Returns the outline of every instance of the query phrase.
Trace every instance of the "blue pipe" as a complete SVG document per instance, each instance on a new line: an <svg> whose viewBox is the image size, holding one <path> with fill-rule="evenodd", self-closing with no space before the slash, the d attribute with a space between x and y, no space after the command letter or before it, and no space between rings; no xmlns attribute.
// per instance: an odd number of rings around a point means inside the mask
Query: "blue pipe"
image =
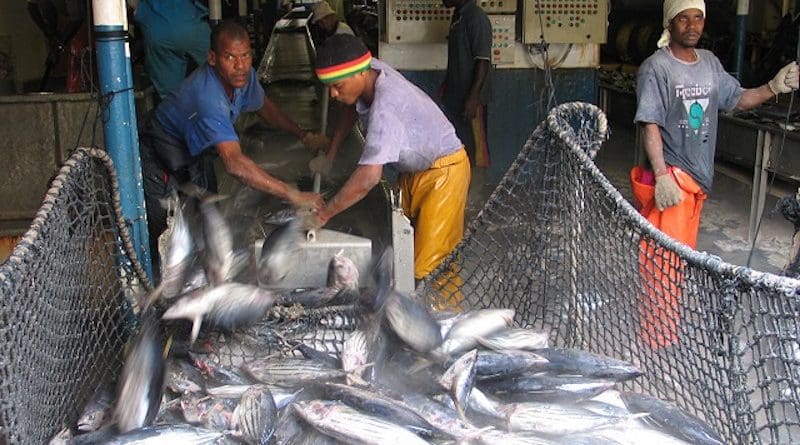
<svg viewBox="0 0 800 445"><path fill-rule="evenodd" d="M744 59L746 43L747 23L749 12L749 0L738 0L737 5L736 30L734 64L734 71L733 75L740 81L742 80L742 74L744 66Z"/></svg>
<svg viewBox="0 0 800 445"><path fill-rule="evenodd" d="M101 93L105 106L103 111L104 133L106 149L113 161L117 172L123 216L133 238L134 249L149 278L153 279L142 178L131 66L129 52L124 24L118 25L96 25L94 29L96 41L98 71Z"/></svg>

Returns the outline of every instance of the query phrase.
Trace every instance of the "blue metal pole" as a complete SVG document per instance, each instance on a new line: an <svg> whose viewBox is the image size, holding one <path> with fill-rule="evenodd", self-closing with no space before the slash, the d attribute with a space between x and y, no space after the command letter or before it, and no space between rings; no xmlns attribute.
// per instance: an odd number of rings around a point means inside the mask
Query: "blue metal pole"
<svg viewBox="0 0 800 445"><path fill-rule="evenodd" d="M741 81L742 79L742 73L744 66L744 58L746 43L747 22L749 13L749 0L738 0L737 4L736 33L735 47L734 64L734 76Z"/></svg>
<svg viewBox="0 0 800 445"><path fill-rule="evenodd" d="M106 149L113 161L117 172L123 215L132 235L135 251L150 279L153 279L146 215L138 141L138 137L129 46L127 40L127 19L124 1L93 0L94 32L96 43L98 72L103 105L104 136Z"/></svg>

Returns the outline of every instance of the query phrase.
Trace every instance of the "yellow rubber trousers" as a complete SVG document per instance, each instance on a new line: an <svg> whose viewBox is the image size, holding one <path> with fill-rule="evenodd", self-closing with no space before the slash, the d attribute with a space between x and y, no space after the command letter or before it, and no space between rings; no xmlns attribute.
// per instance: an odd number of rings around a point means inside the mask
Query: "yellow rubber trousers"
<svg viewBox="0 0 800 445"><path fill-rule="evenodd" d="M399 184L402 192L404 212L410 219L415 230L414 243L414 273L417 280L424 278L443 262L463 237L465 210L471 173L469 159L463 147L454 153L437 159L428 170L414 173L404 173L400 175ZM455 299L454 303L460 302L460 279L455 271L451 274L445 274L438 282L453 296L446 299Z"/></svg>

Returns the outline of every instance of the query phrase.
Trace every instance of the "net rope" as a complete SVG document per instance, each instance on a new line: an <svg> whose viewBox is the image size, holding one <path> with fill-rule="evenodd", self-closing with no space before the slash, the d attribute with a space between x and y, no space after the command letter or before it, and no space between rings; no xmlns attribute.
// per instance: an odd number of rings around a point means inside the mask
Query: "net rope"
<svg viewBox="0 0 800 445"><path fill-rule="evenodd" d="M117 375L121 364L123 347L135 322L132 311L133 294L139 289L147 289L150 285L138 261L121 211L117 180L112 161L103 150L80 147L73 152L55 177L31 226L0 268L0 330L3 345L0 349L0 414L5 442L9 444L46 443L64 424L74 424L80 411L99 385Z"/></svg>
<svg viewBox="0 0 800 445"><path fill-rule="evenodd" d="M712 424L731 443L797 443L800 439L800 380L798 326L800 281L723 263L720 258L689 249L658 231L627 202L596 167L592 159L609 134L606 118L599 108L585 103L566 103L553 109L532 135L475 220L470 225L463 241L441 266L417 288L418 294L436 307L457 305L466 308L497 306L515 308L517 324L549 331L553 345L580 348L634 362L646 372L645 377L626 386L671 401Z"/></svg>

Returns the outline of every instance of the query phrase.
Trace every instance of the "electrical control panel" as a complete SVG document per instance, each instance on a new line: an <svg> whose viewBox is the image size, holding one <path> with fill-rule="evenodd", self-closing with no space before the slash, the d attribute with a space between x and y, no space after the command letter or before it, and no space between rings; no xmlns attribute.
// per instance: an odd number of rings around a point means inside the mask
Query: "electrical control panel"
<svg viewBox="0 0 800 445"><path fill-rule="evenodd" d="M388 43L445 43L448 35L452 9L444 6L441 0L387 0L386 5L386 39Z"/></svg>
<svg viewBox="0 0 800 445"><path fill-rule="evenodd" d="M492 64L499 65L513 65L515 62L515 29L516 15L488 15L492 28Z"/></svg>
<svg viewBox="0 0 800 445"><path fill-rule="evenodd" d="M523 0L523 43L539 43L543 39L551 43L605 43L607 38L607 28L608 0Z"/></svg>
<svg viewBox="0 0 800 445"><path fill-rule="evenodd" d="M476 0L477 4L488 14L499 13L512 13L516 12L517 8L517 0Z"/></svg>

